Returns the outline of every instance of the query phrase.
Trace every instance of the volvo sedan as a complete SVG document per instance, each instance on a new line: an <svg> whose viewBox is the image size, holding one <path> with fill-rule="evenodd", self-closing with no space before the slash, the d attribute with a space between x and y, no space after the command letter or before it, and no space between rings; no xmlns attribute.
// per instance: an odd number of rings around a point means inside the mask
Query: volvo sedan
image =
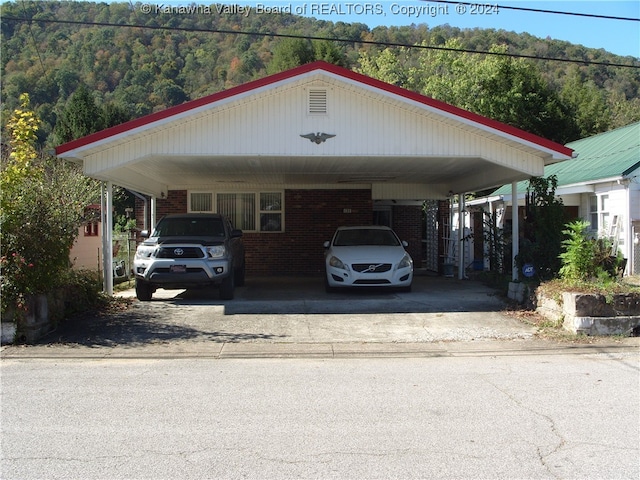
<svg viewBox="0 0 640 480"><path fill-rule="evenodd" d="M325 284L327 291L340 287L367 287L376 286L401 288L410 292L413 278L413 261L405 249L407 242L401 241L391 228L383 226L338 227L331 241L324 242L325 252Z"/></svg>

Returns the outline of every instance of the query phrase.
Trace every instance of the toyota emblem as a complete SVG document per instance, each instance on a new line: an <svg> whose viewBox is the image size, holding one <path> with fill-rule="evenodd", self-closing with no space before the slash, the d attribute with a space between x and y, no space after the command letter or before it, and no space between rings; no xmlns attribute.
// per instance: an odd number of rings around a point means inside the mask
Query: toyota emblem
<svg viewBox="0 0 640 480"><path fill-rule="evenodd" d="M174 254L177 256L182 256L184 254L184 250L181 248L178 248L174 249Z"/></svg>

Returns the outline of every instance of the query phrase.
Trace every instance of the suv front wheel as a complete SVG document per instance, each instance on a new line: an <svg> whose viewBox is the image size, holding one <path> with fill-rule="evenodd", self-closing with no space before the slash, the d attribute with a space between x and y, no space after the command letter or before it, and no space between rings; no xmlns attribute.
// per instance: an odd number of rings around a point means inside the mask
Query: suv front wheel
<svg viewBox="0 0 640 480"><path fill-rule="evenodd" d="M150 284L140 279L136 279L135 289L136 291L136 297L141 301L149 301L152 299L153 289Z"/></svg>
<svg viewBox="0 0 640 480"><path fill-rule="evenodd" d="M219 287L220 295L221 300L230 300L234 298L234 290L235 286L234 277L234 271L235 270L231 269L231 274L222 280Z"/></svg>

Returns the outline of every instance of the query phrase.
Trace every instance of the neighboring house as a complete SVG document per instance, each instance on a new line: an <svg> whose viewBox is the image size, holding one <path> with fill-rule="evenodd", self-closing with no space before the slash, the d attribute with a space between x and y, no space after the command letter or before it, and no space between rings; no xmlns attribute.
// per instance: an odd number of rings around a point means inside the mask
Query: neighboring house
<svg viewBox="0 0 640 480"><path fill-rule="evenodd" d="M610 238L628 260L625 275L640 274L640 122L570 143L566 147L573 149L577 157L571 160L546 166L543 177L556 176L558 181L556 195L561 198L571 217L584 219L590 223L590 229L593 235ZM505 185L487 197L467 202L468 207L482 207L485 212L494 212L502 226L507 227L512 218L512 194L511 185ZM528 182L524 181L517 184L518 203L521 219ZM466 252L476 252L468 255L475 260L481 259L482 250L469 248ZM473 220L467 219L466 225L472 229ZM482 224L476 221L475 228Z"/></svg>
<svg viewBox="0 0 640 480"><path fill-rule="evenodd" d="M93 270L98 271L102 269L102 228L100 212L100 205L89 205L85 210L85 222L78 230L78 235L70 251L70 258L73 268L79 270Z"/></svg>
<svg viewBox="0 0 640 480"><path fill-rule="evenodd" d="M417 266L425 263L428 269L441 270L443 252L443 219L448 218L448 197L542 175L545 166L572 158L572 149L496 121L325 62L314 62L195 100L108 129L57 147L56 155L82 163L85 174L105 182L107 193L114 183L137 193L137 228L151 227L164 214L190 212L216 212L228 215L235 227L244 230L248 275L316 275L323 270L323 244L338 226L378 223L392 226L406 242ZM424 225L423 205L426 200L429 207ZM422 246L426 228L427 248Z"/></svg>

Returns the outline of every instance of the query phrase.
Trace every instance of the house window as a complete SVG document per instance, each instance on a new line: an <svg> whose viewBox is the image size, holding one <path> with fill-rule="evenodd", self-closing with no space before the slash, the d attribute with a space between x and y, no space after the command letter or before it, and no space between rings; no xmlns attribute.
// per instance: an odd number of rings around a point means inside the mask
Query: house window
<svg viewBox="0 0 640 480"><path fill-rule="evenodd" d="M606 232L609 227L610 222L609 220L610 216L609 209L609 195L601 195L599 196L595 195L590 197L589 202L589 212L590 230L593 232Z"/></svg>
<svg viewBox="0 0 640 480"><path fill-rule="evenodd" d="M600 210L599 215L600 213L599 222L600 228L604 231L608 230L610 225L609 218L610 217L609 210L609 195L601 195L600 198Z"/></svg>
<svg viewBox="0 0 640 480"><path fill-rule="evenodd" d="M244 231L283 232L283 192L255 192L235 193L189 192L189 212L214 212L222 214L232 223L233 227Z"/></svg>
<svg viewBox="0 0 640 480"><path fill-rule="evenodd" d="M229 219L234 227L238 229L250 231L256 230L256 205L254 193L219 193L217 196L217 213L221 213Z"/></svg>
<svg viewBox="0 0 640 480"><path fill-rule="evenodd" d="M99 223L97 222L89 222L84 225L84 236L98 236L99 234Z"/></svg>
<svg viewBox="0 0 640 480"><path fill-rule="evenodd" d="M597 196L591 196L590 198L589 213L590 229L594 231L598 231L598 200Z"/></svg>
<svg viewBox="0 0 640 480"><path fill-rule="evenodd" d="M192 192L190 196L190 212L212 212L213 194L209 192Z"/></svg>
<svg viewBox="0 0 640 480"><path fill-rule="evenodd" d="M268 193L260 193L260 231L282 231L282 192L270 192Z"/></svg>

